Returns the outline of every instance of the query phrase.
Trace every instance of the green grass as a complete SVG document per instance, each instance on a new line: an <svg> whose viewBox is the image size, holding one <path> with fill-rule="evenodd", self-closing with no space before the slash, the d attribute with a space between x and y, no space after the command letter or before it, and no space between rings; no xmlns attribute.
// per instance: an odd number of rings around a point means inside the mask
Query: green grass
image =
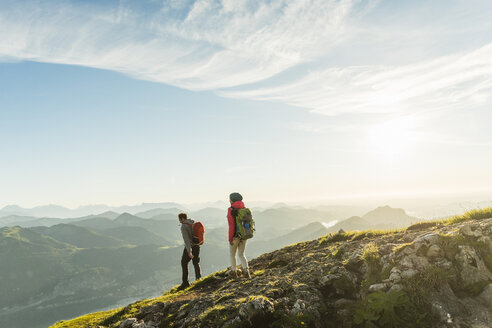
<svg viewBox="0 0 492 328"><path fill-rule="evenodd" d="M333 258L337 260L341 260L342 259L344 254L345 254L345 252L343 248L337 248L332 254Z"/></svg>
<svg viewBox="0 0 492 328"><path fill-rule="evenodd" d="M62 321L55 323L56 324L50 327L54 328L80 328L95 327L105 320L112 317L116 314L121 312L125 308L118 308L107 311L99 312L89 314L67 321Z"/></svg>
<svg viewBox="0 0 492 328"><path fill-rule="evenodd" d="M387 293L379 291L371 294L357 304L354 316L354 321L355 327L389 328L431 327L422 325L420 317L426 314L420 314L406 293L402 291L394 291Z"/></svg>
<svg viewBox="0 0 492 328"><path fill-rule="evenodd" d="M218 277L225 277L227 270L228 269L223 269L225 270L218 271L194 282L188 289L191 290L198 289L211 284L215 282Z"/></svg>
<svg viewBox="0 0 492 328"><path fill-rule="evenodd" d="M488 219L488 218L492 218L492 207L487 207L489 208L471 210L467 212L462 215L457 215L447 219L439 220L425 221L414 224L406 228L406 230L418 230L435 226L441 224L445 225L449 225L468 221Z"/></svg>
<svg viewBox="0 0 492 328"><path fill-rule="evenodd" d="M375 328L392 327L396 328L413 327L417 328L434 327L437 319L431 314L430 293L446 282L450 279L450 273L442 269L435 267L431 267L424 272L404 281L404 290L386 293L379 291L368 295L356 303L354 318L355 327L370 327Z"/></svg>
<svg viewBox="0 0 492 328"><path fill-rule="evenodd" d="M341 233L329 234L319 239L319 246L322 246L331 243L346 241L352 241L361 240L365 238L371 238L379 236L388 235L403 231L403 229L389 229L387 230L374 230L354 231L350 231Z"/></svg>
<svg viewBox="0 0 492 328"><path fill-rule="evenodd" d="M381 276L381 272L382 266L380 261L381 257L377 245L374 243L369 243L365 245L365 246L361 255L361 259L365 261L367 265L368 271L368 276L367 280L364 284L365 287L367 287L382 280Z"/></svg>
<svg viewBox="0 0 492 328"><path fill-rule="evenodd" d="M438 221L423 221L421 222L420 222L413 224L406 229L407 230L409 231L414 230L422 230L432 228L440 224L439 223Z"/></svg>
<svg viewBox="0 0 492 328"><path fill-rule="evenodd" d="M393 252L397 255L407 247L412 245L412 243L403 243L398 245L394 247L393 248Z"/></svg>
<svg viewBox="0 0 492 328"><path fill-rule="evenodd" d="M118 326L120 322L127 318L136 316L140 309L149 306L158 302L165 302L171 300L184 292L182 291L178 292L176 287L161 296L136 302L124 307L115 309L87 314L83 316L67 321L59 321L49 328L81 328L96 327L99 325L110 326Z"/></svg>
<svg viewBox="0 0 492 328"><path fill-rule="evenodd" d="M447 220L446 221L447 224L452 224L473 220L481 220L485 219L492 218L492 207L488 207L490 208L480 209L476 209L469 211L462 215L455 216Z"/></svg>
<svg viewBox="0 0 492 328"><path fill-rule="evenodd" d="M210 307L198 316L201 326L211 325L215 326L219 326L229 319L227 312L232 311L231 307L228 307L226 312L226 307L222 305L214 305L216 306Z"/></svg>

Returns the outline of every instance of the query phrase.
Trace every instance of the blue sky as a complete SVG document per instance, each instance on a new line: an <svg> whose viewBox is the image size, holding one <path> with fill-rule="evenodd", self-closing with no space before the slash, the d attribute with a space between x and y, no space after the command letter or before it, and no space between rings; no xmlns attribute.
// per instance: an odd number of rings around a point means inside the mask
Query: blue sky
<svg viewBox="0 0 492 328"><path fill-rule="evenodd" d="M492 76L492 5L477 1L247 1L116 1L98 2L76 1L4 1L0 2L0 130L0 206L14 203L26 206L53 203L69 206L99 203L115 205L157 201L195 202L223 199L232 191L240 191L253 200L302 201L385 195L439 194L490 190L492 158L491 106Z"/></svg>

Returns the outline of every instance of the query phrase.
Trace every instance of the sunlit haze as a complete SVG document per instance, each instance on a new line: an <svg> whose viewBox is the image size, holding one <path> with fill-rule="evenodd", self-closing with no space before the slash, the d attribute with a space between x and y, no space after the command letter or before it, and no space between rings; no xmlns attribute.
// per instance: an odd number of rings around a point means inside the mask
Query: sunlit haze
<svg viewBox="0 0 492 328"><path fill-rule="evenodd" d="M229 193L238 190L249 200L279 202L342 202L350 199L456 197L480 192L482 200L492 195L492 19L492 1L251 1L247 0L107 1L8 1L0 1L0 208L9 204L25 206L56 204L71 207L87 204L116 205L166 201L186 203L226 200Z"/></svg>

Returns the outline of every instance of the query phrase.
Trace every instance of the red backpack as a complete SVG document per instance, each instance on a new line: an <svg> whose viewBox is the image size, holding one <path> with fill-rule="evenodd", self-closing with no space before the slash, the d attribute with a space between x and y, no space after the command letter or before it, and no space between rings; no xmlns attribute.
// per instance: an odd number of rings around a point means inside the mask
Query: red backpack
<svg viewBox="0 0 492 328"><path fill-rule="evenodd" d="M192 235L193 243L196 245L202 245L204 242L204 231L205 233L204 225L200 222L196 222L193 224L187 223L187 224L192 226Z"/></svg>

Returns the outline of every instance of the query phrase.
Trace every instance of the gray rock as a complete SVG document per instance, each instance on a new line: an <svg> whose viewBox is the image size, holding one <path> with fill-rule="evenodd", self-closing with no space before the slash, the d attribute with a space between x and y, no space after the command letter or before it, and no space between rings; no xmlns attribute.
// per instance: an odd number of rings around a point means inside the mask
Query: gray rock
<svg viewBox="0 0 492 328"><path fill-rule="evenodd" d="M254 309L263 311L265 313L273 313L274 309L274 306L272 302L268 299L264 297L257 297L250 303L252 304Z"/></svg>
<svg viewBox="0 0 492 328"><path fill-rule="evenodd" d="M414 267L414 265L412 261L409 256L407 256L402 259L400 263L400 266L407 269L410 269Z"/></svg>
<svg viewBox="0 0 492 328"><path fill-rule="evenodd" d="M406 270L401 273L401 277L404 279L406 279L410 278L414 276L419 272L413 269L409 269L407 270Z"/></svg>
<svg viewBox="0 0 492 328"><path fill-rule="evenodd" d="M479 296L479 297L485 304L490 309L492 309L492 284L488 284L490 285L487 285Z"/></svg>
<svg viewBox="0 0 492 328"><path fill-rule="evenodd" d="M417 256L416 254L412 254L403 258L400 263L400 266L405 269L413 269L422 270L427 268L430 264L427 258L422 256Z"/></svg>
<svg viewBox="0 0 492 328"><path fill-rule="evenodd" d="M178 316L177 314L176 319L177 321L183 319L187 316L188 312L188 303L185 303L180 307L178 311Z"/></svg>
<svg viewBox="0 0 492 328"><path fill-rule="evenodd" d="M326 286L330 284L331 284L331 282L340 277L340 275L332 274L327 274L329 275L323 276L320 280L320 285L322 286Z"/></svg>
<svg viewBox="0 0 492 328"><path fill-rule="evenodd" d="M438 244L439 241L441 237L440 236L438 233L435 233L431 232L433 233L428 233L418 237L414 240L414 244L418 244L423 242L429 245Z"/></svg>
<svg viewBox="0 0 492 328"><path fill-rule="evenodd" d="M268 299L264 297L258 297L249 302L242 303L239 308L239 314L243 319L249 320L257 315L263 315L269 313L273 313L274 309L273 303Z"/></svg>
<svg viewBox="0 0 492 328"><path fill-rule="evenodd" d="M441 322L447 324L445 325L449 325L453 324L453 320L450 313L445 309L443 305L442 305L438 302L433 302L432 305L432 312L439 317Z"/></svg>
<svg viewBox="0 0 492 328"><path fill-rule="evenodd" d="M395 285L391 286L389 290L388 291L388 292L392 292L401 291L404 289L403 285L399 284L393 284Z"/></svg>
<svg viewBox="0 0 492 328"><path fill-rule="evenodd" d="M443 253L443 252L439 246L435 245L431 245L428 249L426 255L427 257L431 258L435 258L442 257Z"/></svg>
<svg viewBox="0 0 492 328"><path fill-rule="evenodd" d="M414 255L416 256L411 256L411 259L414 264L414 267L418 269L419 270L425 270L430 264L427 258L422 256L418 256Z"/></svg>
<svg viewBox="0 0 492 328"><path fill-rule="evenodd" d="M150 326L149 326L143 322L138 322L140 323L134 323L132 324L132 328L150 328Z"/></svg>
<svg viewBox="0 0 492 328"><path fill-rule="evenodd" d="M389 280L390 281L394 283L401 281L401 270L397 269L399 268L394 267L391 271L390 273Z"/></svg>
<svg viewBox="0 0 492 328"><path fill-rule="evenodd" d="M452 262L448 261L447 259L441 258L434 262L434 265L441 268L446 270L450 270L453 266Z"/></svg>
<svg viewBox="0 0 492 328"><path fill-rule="evenodd" d="M478 223L477 225L467 224L460 228L459 231L462 235L470 237L481 237L482 235L482 231L481 233Z"/></svg>
<svg viewBox="0 0 492 328"><path fill-rule="evenodd" d="M239 316L246 319L248 318L250 313L252 312L253 308L252 304L248 303L241 303L239 307Z"/></svg>
<svg viewBox="0 0 492 328"><path fill-rule="evenodd" d="M483 236L479 238L478 239L477 241L486 245L487 245L488 251L490 253L492 253L492 238L488 236Z"/></svg>
<svg viewBox="0 0 492 328"><path fill-rule="evenodd" d="M468 285L482 281L492 281L492 273L489 272L482 259L472 247L468 246L458 246L460 251L456 254L455 259L457 263L459 268L461 269L459 273L465 285Z"/></svg>
<svg viewBox="0 0 492 328"><path fill-rule="evenodd" d="M337 309L341 308L345 308L350 305L355 303L355 301L347 299L342 298L335 301L334 306Z"/></svg>
<svg viewBox="0 0 492 328"><path fill-rule="evenodd" d="M306 305L304 301L298 299L294 304L290 312L292 315L296 315L302 312L306 307Z"/></svg>
<svg viewBox="0 0 492 328"><path fill-rule="evenodd" d="M388 284L384 283L376 283L378 284L374 284L370 286L369 287L369 292L384 291L386 291L388 288L389 287Z"/></svg>
<svg viewBox="0 0 492 328"><path fill-rule="evenodd" d="M135 318L127 318L120 324L119 328L132 328L133 324L137 322L137 319Z"/></svg>

